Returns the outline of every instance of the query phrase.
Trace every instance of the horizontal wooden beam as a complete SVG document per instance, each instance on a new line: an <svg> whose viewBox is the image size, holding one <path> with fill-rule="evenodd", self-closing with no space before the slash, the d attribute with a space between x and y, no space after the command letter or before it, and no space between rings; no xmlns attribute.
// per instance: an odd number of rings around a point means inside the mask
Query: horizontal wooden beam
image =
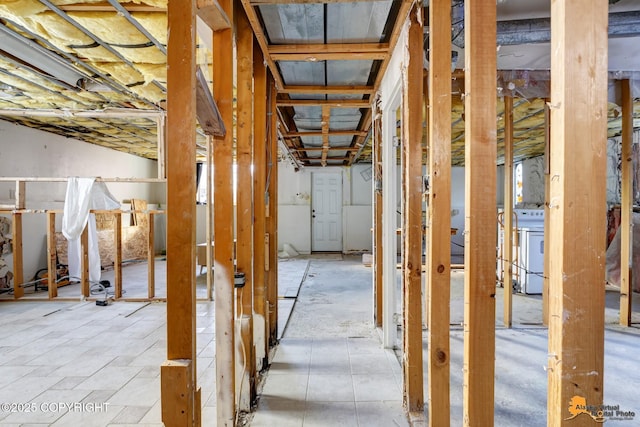
<svg viewBox="0 0 640 427"><path fill-rule="evenodd" d="M254 5L275 4L303 4L318 3L318 0L250 0L250 4ZM347 3L362 2L366 1L367 2L371 2L372 0L328 0L324 0L323 3ZM385 1L383 0L374 0L372 1Z"/></svg>
<svg viewBox="0 0 640 427"><path fill-rule="evenodd" d="M368 132L359 130L338 130L327 132L328 136L352 136L356 135L361 136L366 136ZM283 135L284 138L303 137L322 136L326 134L322 131L308 131L304 132L290 132Z"/></svg>
<svg viewBox="0 0 640 427"><path fill-rule="evenodd" d="M325 86L310 85L306 86L285 86L277 91L279 93L296 94L367 94L372 95L374 91L373 86L358 86L354 85L338 86Z"/></svg>
<svg viewBox="0 0 640 427"><path fill-rule="evenodd" d="M228 17L220 5L217 0L196 0L196 10L197 16L201 18L213 31L217 31L232 28Z"/></svg>
<svg viewBox="0 0 640 427"><path fill-rule="evenodd" d="M310 162L314 161L323 163L323 166L326 165L326 162L331 161L346 161L350 159L350 157L328 157L324 160L320 157L316 158L306 158L302 160Z"/></svg>
<svg viewBox="0 0 640 427"><path fill-rule="evenodd" d="M270 55L281 54L290 54L294 53L305 54L342 53L389 53L389 43L331 43L329 44L303 44L281 45L268 45L268 52Z"/></svg>
<svg viewBox="0 0 640 427"><path fill-rule="evenodd" d="M316 152L322 151L325 149L322 147L303 147L297 148L291 147L291 149L295 151ZM328 147L327 150L332 151L356 151L360 148L358 147Z"/></svg>
<svg viewBox="0 0 640 427"><path fill-rule="evenodd" d="M332 60L381 60L386 58L390 54L385 51L383 52L337 52L315 53L276 53L270 54L272 60L277 61L297 61L314 62Z"/></svg>
<svg viewBox="0 0 640 427"><path fill-rule="evenodd" d="M296 99L294 100L277 100L277 106L280 107L313 106L329 106L333 108L370 108L371 105L369 100L347 99L324 100L304 99Z"/></svg>

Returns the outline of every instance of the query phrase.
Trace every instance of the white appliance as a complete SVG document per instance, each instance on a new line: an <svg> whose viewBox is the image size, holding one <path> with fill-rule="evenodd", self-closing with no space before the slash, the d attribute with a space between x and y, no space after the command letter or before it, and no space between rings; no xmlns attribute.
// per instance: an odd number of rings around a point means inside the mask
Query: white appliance
<svg viewBox="0 0 640 427"><path fill-rule="evenodd" d="M516 291L528 294L541 294L543 286L544 244L544 209L524 209L518 208L513 210L517 218L512 224L517 228L514 237L513 255L516 259L513 276L516 283ZM498 253L503 255L503 230L499 228ZM502 276L502 261L499 258L497 268L498 277Z"/></svg>

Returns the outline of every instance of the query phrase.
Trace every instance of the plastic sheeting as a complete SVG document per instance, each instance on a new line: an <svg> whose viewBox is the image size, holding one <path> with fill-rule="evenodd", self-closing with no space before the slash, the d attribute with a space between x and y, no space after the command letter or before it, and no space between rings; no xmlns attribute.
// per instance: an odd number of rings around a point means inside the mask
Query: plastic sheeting
<svg viewBox="0 0 640 427"><path fill-rule="evenodd" d="M606 279L608 284L616 287L620 287L620 281L621 241L621 227L618 227L617 231L606 252ZM632 289L636 292L640 292L640 213L633 213L633 229L632 244L633 248L632 257L632 264L633 278Z"/></svg>
<svg viewBox="0 0 640 427"><path fill-rule="evenodd" d="M68 182L62 224L62 232L68 241L68 253L69 275L72 280L81 278L81 262L82 252L80 242L80 237L86 225L88 229L89 279L91 283L100 282L101 272L101 266L95 217L89 210L93 209L108 210L120 208L120 203L109 191L104 182L96 182L94 178L87 178L69 177Z"/></svg>

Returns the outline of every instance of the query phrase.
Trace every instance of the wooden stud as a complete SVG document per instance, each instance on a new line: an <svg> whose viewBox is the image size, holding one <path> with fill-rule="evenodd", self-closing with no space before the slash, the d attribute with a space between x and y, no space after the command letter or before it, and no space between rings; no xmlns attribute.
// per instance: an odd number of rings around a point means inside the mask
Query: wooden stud
<svg viewBox="0 0 640 427"><path fill-rule="evenodd" d="M24 294L24 288L22 287L24 282L23 255L23 228L22 213L13 212L12 234L13 276L14 299L20 299Z"/></svg>
<svg viewBox="0 0 640 427"><path fill-rule="evenodd" d="M403 81L403 118L402 123L404 127L403 137L404 153L405 208L403 214L405 218L405 227L403 235L405 243L405 251L403 259L404 327L403 335L404 401L405 407L409 413L422 412L424 403L423 392L422 326L421 279L422 253L422 134L423 90L422 86L423 48L423 30L422 7L417 3L409 14L408 61Z"/></svg>
<svg viewBox="0 0 640 427"><path fill-rule="evenodd" d="M148 214L148 224L149 228L148 237L148 250L147 254L148 274L148 298L151 299L155 298L155 213L151 211Z"/></svg>
<svg viewBox="0 0 640 427"><path fill-rule="evenodd" d="M504 326L508 328L512 328L512 294L513 258L513 98L509 96L504 96L504 199L503 222L504 226L503 235L503 258L502 262L503 270L503 314Z"/></svg>
<svg viewBox="0 0 640 427"><path fill-rule="evenodd" d="M495 319L495 298L496 238L495 229L487 224L495 224L496 216L496 51L496 0L479 0L465 3L465 84L467 94L465 98L465 210L474 214L467 214L465 220L465 258L464 289L465 308L464 313L463 410L464 425L491 427L494 421Z"/></svg>
<svg viewBox="0 0 640 427"><path fill-rule="evenodd" d="M322 131L321 133L323 141L321 162L322 166L326 166L326 164L329 146L329 140L330 118L330 106L322 106Z"/></svg>
<svg viewBox="0 0 640 427"><path fill-rule="evenodd" d="M166 179L166 115L160 115L157 119L157 156L158 178Z"/></svg>
<svg viewBox="0 0 640 427"><path fill-rule="evenodd" d="M277 253L278 246L277 229L277 156L278 149L277 142L277 116L273 114L276 110L276 87L274 79L271 77L269 88L270 88L268 110L267 116L270 121L269 127L268 144L269 153L267 162L269 179L268 186L268 210L267 231L269 235L269 252L268 259L269 263L268 276L268 286L267 291L269 314L269 339L271 346L277 342L277 333L278 329L277 325L278 303L277 272L278 268L277 264L278 260Z"/></svg>
<svg viewBox="0 0 640 427"><path fill-rule="evenodd" d="M328 52L306 53L275 53L269 54L274 61L304 61L311 62L335 60L381 60L386 58L390 54L385 51L380 52L376 51L366 52L356 52Z"/></svg>
<svg viewBox="0 0 640 427"><path fill-rule="evenodd" d="M570 405L575 405L582 398L588 405L597 407L603 403L604 361L604 337L606 198L607 125L608 3L602 0L551 2L551 131L550 234L550 255L549 338L547 422L549 426L598 425L589 415L579 415L579 419L571 420Z"/></svg>
<svg viewBox="0 0 640 427"><path fill-rule="evenodd" d="M89 272L88 231L88 223L83 230L80 238L81 262L81 293L85 298L89 296L90 292L90 286L89 281L90 277Z"/></svg>
<svg viewBox="0 0 640 427"><path fill-rule="evenodd" d="M114 214L113 228L114 234L114 284L115 298L118 299L122 297L122 212L118 210ZM148 298L152 298L151 294Z"/></svg>
<svg viewBox="0 0 640 427"><path fill-rule="evenodd" d="M213 234L213 216L214 212L213 205L213 166L214 162L213 155L213 149L214 140L212 136L207 137L207 186L206 223L206 263L207 273L206 277L207 295L207 300L209 301L213 300L213 274L212 267L214 235Z"/></svg>
<svg viewBox="0 0 640 427"><path fill-rule="evenodd" d="M373 223L374 245L373 249L374 265L374 288L375 292L374 305L374 323L376 327L382 327L383 309L383 258L382 254L383 250L382 231L382 114L378 101L374 112L373 131L373 160L374 182L374 219Z"/></svg>
<svg viewBox="0 0 640 427"><path fill-rule="evenodd" d="M429 64L428 83L429 183L427 258L428 320L428 397L429 425L433 427L445 427L450 425L450 400L449 396L450 372L450 317L451 209L451 52L450 46L451 32L451 2L447 0L431 0L429 10Z"/></svg>
<svg viewBox="0 0 640 427"><path fill-rule="evenodd" d="M196 7L195 0L168 3L168 29L167 84L169 88L167 95L167 149L166 153L167 189L167 360L164 364L181 363L181 377L177 378L162 370L161 386L162 420L166 426L192 426L199 417L200 407L195 407L196 375L195 299L195 244L196 210L195 206L196 138L194 125L196 118L196 64L195 57L196 35Z"/></svg>
<svg viewBox="0 0 640 427"><path fill-rule="evenodd" d="M20 210L26 208L26 181L16 181L15 199L16 201L15 208Z"/></svg>
<svg viewBox="0 0 640 427"><path fill-rule="evenodd" d="M544 179L545 191L544 220L543 277L543 293L542 297L543 303L543 325L548 326L549 322L549 280L550 258L550 248L549 243L550 225L549 221L550 215L549 203L550 199L550 113L550 99L546 97L544 110L545 130L545 158Z"/></svg>
<svg viewBox="0 0 640 427"><path fill-rule="evenodd" d="M194 374L193 371L192 361L188 359L166 360L161 366L161 396L171 398L173 405L162 405L162 419L164 426L171 427L189 426L194 425L194 402L195 398L192 388L192 384L191 380Z"/></svg>
<svg viewBox="0 0 640 427"><path fill-rule="evenodd" d="M231 427L235 425L236 406L235 399L235 366L234 283L234 254L233 177L232 167L234 146L232 126L233 118L234 57L233 53L234 35L231 28L213 33L213 69L214 94L223 122L229 128L224 138L216 138L214 145L214 231L215 241L214 260L216 357L217 427ZM220 4L230 20L234 21L234 0L222 0Z"/></svg>
<svg viewBox="0 0 640 427"><path fill-rule="evenodd" d="M237 143L236 152L237 174L237 187L242 190L237 192L236 227L236 269L245 274L245 286L237 291L236 310L242 348L237 354L236 365L238 377L237 388L239 395L239 410L249 412L256 395L255 370L255 360L253 348L253 321L252 317L253 305L252 291L253 287L253 189L252 168L253 146L253 33L249 22L238 0L236 17L237 87Z"/></svg>
<svg viewBox="0 0 640 427"><path fill-rule="evenodd" d="M253 161L254 169L253 175L254 195L254 266L253 289L254 299L253 303L254 317L254 337L256 356L256 370L260 371L266 366L268 355L268 333L266 320L267 314L265 259L267 251L265 247L265 204L267 147L266 143L267 115L266 111L267 105L267 85L266 68L264 64L262 53L257 42L254 42L253 54L254 80L254 155Z"/></svg>
<svg viewBox="0 0 640 427"><path fill-rule="evenodd" d="M207 25L212 31L217 31L231 28L231 24L229 18L221 7L217 0L196 0L197 14Z"/></svg>
<svg viewBox="0 0 640 427"><path fill-rule="evenodd" d="M55 236L56 214L53 210L52 211L47 212L47 255L48 285L48 296L50 300L58 296L57 287L57 263L56 240Z"/></svg>
<svg viewBox="0 0 640 427"><path fill-rule="evenodd" d="M620 326L631 326L632 310L632 268L633 264L632 255L633 245L632 241L633 231L633 154L632 150L633 138L633 106L632 85L629 79L620 81L622 92L622 131L621 138L622 142L621 159L621 212L620 235L621 249L620 272Z"/></svg>
<svg viewBox="0 0 640 427"><path fill-rule="evenodd" d="M401 32L404 27L405 21L410 9L413 4L413 0L401 0L396 21L391 34L389 42L389 52L393 52L395 48ZM375 81L374 88L377 90L380 86L382 80L385 74L390 61L391 55L382 61Z"/></svg>

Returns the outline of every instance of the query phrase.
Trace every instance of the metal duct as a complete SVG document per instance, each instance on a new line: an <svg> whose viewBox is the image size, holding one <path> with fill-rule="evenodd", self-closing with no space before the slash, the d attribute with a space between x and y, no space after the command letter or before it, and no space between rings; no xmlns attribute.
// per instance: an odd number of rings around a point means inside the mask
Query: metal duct
<svg viewBox="0 0 640 427"><path fill-rule="evenodd" d="M501 46L550 42L551 38L550 25L550 18L537 18L539 19L504 21L497 22L497 45ZM640 36L640 11L632 11L628 12L609 13L609 20L608 33L610 38L621 37L629 37ZM453 24L457 21L452 21L452 25L454 29L452 36L452 42L456 47L464 48L464 34L463 27L464 23L459 24L460 28ZM455 18L457 9L462 9L462 6L454 5L452 12Z"/></svg>

